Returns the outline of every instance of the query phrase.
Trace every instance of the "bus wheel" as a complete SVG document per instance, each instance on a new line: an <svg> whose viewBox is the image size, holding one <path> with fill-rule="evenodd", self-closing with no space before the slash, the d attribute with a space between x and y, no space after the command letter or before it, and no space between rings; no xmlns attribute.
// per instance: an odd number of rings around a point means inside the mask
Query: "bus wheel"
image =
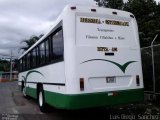
<svg viewBox="0 0 160 120"><path fill-rule="evenodd" d="M44 92L42 87L40 87L38 94L38 101L39 107L41 111L42 112L46 112L46 106L44 96Z"/></svg>
<svg viewBox="0 0 160 120"><path fill-rule="evenodd" d="M24 97L27 98L26 91L25 87L23 87L22 92Z"/></svg>
<svg viewBox="0 0 160 120"><path fill-rule="evenodd" d="M27 97L26 93L26 89L24 85L24 82L22 80L22 92L24 97L26 98Z"/></svg>

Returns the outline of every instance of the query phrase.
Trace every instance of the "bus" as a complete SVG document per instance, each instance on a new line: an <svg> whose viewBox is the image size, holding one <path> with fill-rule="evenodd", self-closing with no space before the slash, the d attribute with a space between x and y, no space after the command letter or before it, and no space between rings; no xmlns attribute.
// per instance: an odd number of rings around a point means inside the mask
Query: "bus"
<svg viewBox="0 0 160 120"><path fill-rule="evenodd" d="M41 112L45 111L47 104L58 109L66 109L70 110L97 107L103 107L113 105L133 103L143 101L143 82L141 58L138 30L136 20L132 13L114 9L104 8L89 6L79 6L67 5L50 30L39 40L35 44L19 57L19 79L18 84L24 96L29 96L37 99Z"/></svg>

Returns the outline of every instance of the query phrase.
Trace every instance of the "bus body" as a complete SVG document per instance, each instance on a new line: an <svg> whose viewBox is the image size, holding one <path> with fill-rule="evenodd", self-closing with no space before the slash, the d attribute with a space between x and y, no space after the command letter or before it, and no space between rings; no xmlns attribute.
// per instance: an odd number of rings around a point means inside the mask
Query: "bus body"
<svg viewBox="0 0 160 120"><path fill-rule="evenodd" d="M143 100L143 80L142 73L140 49L137 24L134 15L128 12L112 9L95 7L75 6L67 5L49 32L46 34L28 50L20 56L19 60L20 66L19 81L18 83L24 94L39 100L40 107L42 107L44 103L46 103L57 108L66 109L75 109L106 106L120 104L138 102Z"/></svg>

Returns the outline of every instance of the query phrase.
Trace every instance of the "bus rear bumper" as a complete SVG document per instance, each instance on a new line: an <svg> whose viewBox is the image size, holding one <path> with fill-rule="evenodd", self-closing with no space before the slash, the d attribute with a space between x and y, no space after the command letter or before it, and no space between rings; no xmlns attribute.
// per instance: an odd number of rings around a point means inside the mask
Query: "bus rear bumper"
<svg viewBox="0 0 160 120"><path fill-rule="evenodd" d="M68 95L62 94L45 91L45 100L48 104L57 108L64 109L80 109L84 108L99 107L103 107L113 105L125 104L137 102L142 102L144 99L144 90L142 89L132 89L130 90L126 90L116 91L116 95L112 94L114 92L109 92L91 93L84 94Z"/></svg>

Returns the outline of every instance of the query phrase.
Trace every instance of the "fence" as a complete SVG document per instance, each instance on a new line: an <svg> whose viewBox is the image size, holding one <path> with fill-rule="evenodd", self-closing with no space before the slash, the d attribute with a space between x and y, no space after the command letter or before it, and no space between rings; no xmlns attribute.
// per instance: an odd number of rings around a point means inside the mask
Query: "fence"
<svg viewBox="0 0 160 120"><path fill-rule="evenodd" d="M150 46L148 47L141 48L142 62L143 75L144 83L144 88L146 92L154 93L156 94L160 94L160 44L156 45L153 45L153 47ZM152 51L153 49L153 53Z"/></svg>

